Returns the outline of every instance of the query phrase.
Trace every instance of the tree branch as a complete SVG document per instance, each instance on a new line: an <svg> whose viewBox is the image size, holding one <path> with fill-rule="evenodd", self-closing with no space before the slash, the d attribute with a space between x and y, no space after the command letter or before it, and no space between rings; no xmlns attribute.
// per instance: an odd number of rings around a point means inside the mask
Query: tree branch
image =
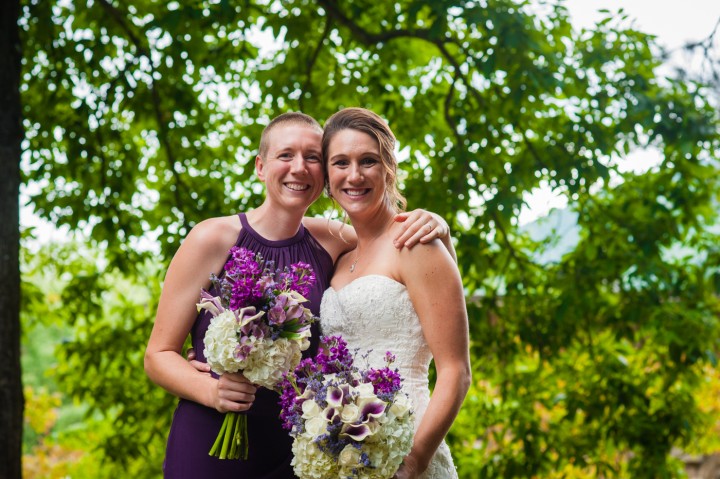
<svg viewBox="0 0 720 479"><path fill-rule="evenodd" d="M149 58L149 47L142 45L141 39L134 33L125 20L124 14L107 0L97 0L101 5L126 34L141 55Z"/></svg>
<svg viewBox="0 0 720 479"><path fill-rule="evenodd" d="M306 70L306 80L302 87L302 93L299 100L299 107L301 111L304 111L304 93L309 89L312 82L312 73L314 66L321 51L325 41L331 30L331 23L329 17L326 17L325 27L322 33L319 41L308 62Z"/></svg>
<svg viewBox="0 0 720 479"><path fill-rule="evenodd" d="M481 107L485 105L479 93L472 85L468 78L465 77L457 61L446 48L446 44L456 44L452 38L447 37L443 40L434 36L429 28L421 29L398 29L375 33L370 32L360 26L341 11L335 1L331 0L318 0L318 3L324 7L329 17L333 17L339 23L347 27L356 38L367 45L374 45L387 42L391 40L402 38L414 38L423 40L436 46L444 58L448 61L455 73L456 77L460 78Z"/></svg>

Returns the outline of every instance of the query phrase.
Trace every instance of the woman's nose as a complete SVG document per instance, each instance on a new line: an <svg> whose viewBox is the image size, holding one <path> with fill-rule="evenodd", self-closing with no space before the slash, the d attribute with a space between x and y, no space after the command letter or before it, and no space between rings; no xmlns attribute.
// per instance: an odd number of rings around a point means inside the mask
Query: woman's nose
<svg viewBox="0 0 720 479"><path fill-rule="evenodd" d="M307 172L307 169L305 159L301 153L297 153L293 159L291 165L292 172L297 173L302 173Z"/></svg>
<svg viewBox="0 0 720 479"><path fill-rule="evenodd" d="M352 165L351 167L350 165L349 177L349 181L354 182L362 181L363 177L362 173L358 165Z"/></svg>

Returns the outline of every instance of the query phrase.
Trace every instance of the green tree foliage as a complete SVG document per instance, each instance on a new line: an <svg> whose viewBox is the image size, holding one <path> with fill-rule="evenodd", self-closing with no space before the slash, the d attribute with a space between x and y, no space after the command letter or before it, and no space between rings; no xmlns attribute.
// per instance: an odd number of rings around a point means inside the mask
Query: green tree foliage
<svg viewBox="0 0 720 479"><path fill-rule="evenodd" d="M159 295L162 272L158 265L136 264L132 273L124 275L119 270L110 268L105 257L75 242L47 246L36 252L25 251L23 293L28 300L24 311L24 339L34 346L27 349L23 363L26 370L26 383L37 388L42 383L38 378L43 370L54 380L48 385L53 392L57 388L83 401L83 409L69 401L60 412L59 423L38 437L38 428L32 424L26 435L36 439L35 444L26 444L27 457L23 464L55 464L67 468L63 457L68 455L73 466L71 477L98 477L98 470L106 477L124 477L131 474L138 477L160 477L165 441L175 400L149 381L142 367L144 349ZM49 360L53 346L57 346L56 361ZM34 475L26 469L28 477L48 477L41 472ZM42 417L48 414L47 410L41 409L35 414ZM66 478L66 472L56 476ZM31 445L38 452L29 451Z"/></svg>
<svg viewBox="0 0 720 479"><path fill-rule="evenodd" d="M24 175L38 188L31 201L37 212L57 225L88 233L90 245L102 251L103 262L70 268L63 298L76 335L61 348L60 376L65 390L91 405L94 417L118 423L103 436L105 455L117 464L143 455L142 446L162 447L173 402L143 379L140 356L151 325L160 272L148 267L145 241L156 241L164 265L192 226L205 217L248 209L261 201L261 191L251 173L260 131L268 119L285 110L303 110L322 121L343 106L363 105L387 117L401 144L404 188L410 205L440 212L451 222L469 301L475 383L449 438L463 477L677 477L681 468L669 453L674 446L686 447L713 421L695 394L715 364L718 347L718 272L717 185L718 119L701 83L656 76L660 58L652 37L634 29L627 17L610 14L590 30L573 30L562 2L517 0L455 1L200 1L176 2L95 0L90 2L26 0L23 7L25 152ZM559 234L534 237L517 221L529 194L541 186L565 197L577 220L577 241L558 254ZM658 149L662 161L640 175L619 167L634 149ZM147 287L123 301L111 298L120 278ZM327 209L327 202L317 203L314 213Z"/></svg>

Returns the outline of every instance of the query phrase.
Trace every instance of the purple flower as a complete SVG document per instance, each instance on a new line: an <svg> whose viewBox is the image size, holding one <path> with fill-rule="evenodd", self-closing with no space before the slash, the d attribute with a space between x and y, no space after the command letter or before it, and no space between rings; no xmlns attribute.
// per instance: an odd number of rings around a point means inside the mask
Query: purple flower
<svg viewBox="0 0 720 479"><path fill-rule="evenodd" d="M308 296L311 288L316 282L316 277L310 265L302 262L298 262L293 264L288 268L278 274L278 282L282 287L283 289L295 291L306 297Z"/></svg>
<svg viewBox="0 0 720 479"><path fill-rule="evenodd" d="M387 367L362 369L354 365L354 358L358 353L351 354L344 339L340 336L322 337L320 349L314 360L304 359L281 385L280 405L283 425L296 440L308 440L307 433L312 433L310 440L314 443L317 449L343 467L352 467L344 471L350 475L359 474L354 468L377 468L380 464L373 464L365 450L376 448L377 442L367 439L387 427L397 428L397 421L404 421L403 441L408 451L412 442L412 426L407 413L401 415L396 413L403 407L409 411L408 402L397 402L401 389L402 379L398 371L389 367L395 359L391 352L385 355ZM304 402L311 400L312 404L305 404L305 415L303 409ZM305 420L313 427L305 429ZM318 429L318 419L323 426Z"/></svg>
<svg viewBox="0 0 720 479"><path fill-rule="evenodd" d="M373 384L375 394L380 398L386 401L390 401L401 388L402 384L402 380L400 375L397 370L392 370L386 366L385 368L375 369L368 369L364 375L364 380Z"/></svg>
<svg viewBox="0 0 720 479"><path fill-rule="evenodd" d="M353 366L353 359L347 347L346 341L340 336L332 336L321 339L320 352L316 357L316 360L319 365L322 372L326 374L339 373L346 371L352 370Z"/></svg>
<svg viewBox="0 0 720 479"><path fill-rule="evenodd" d="M381 401L368 401L362 405L360 416L360 422L366 423L372 419L375 419L379 417L385 412L386 404Z"/></svg>
<svg viewBox="0 0 720 479"><path fill-rule="evenodd" d="M268 312L268 318L271 324L281 324L285 322L288 318L286 312L285 307L288 301L288 296L280 294L276 297L274 306L271 307Z"/></svg>
<svg viewBox="0 0 720 479"><path fill-rule="evenodd" d="M301 304L307 301L304 296L315 281L314 274L308 265L297 263L286 269L284 275L276 269L273 261L265 261L263 257L245 248L235 246L229 250L229 256L219 277L211 273L210 278L216 297L202 290L198 310L207 310L214 318L229 311L233 313L236 324L232 323L233 315L228 315L210 324L208 331L217 334L206 334L206 357L214 363L213 371L242 369L247 377L253 377L253 381L265 387L272 388L277 387L277 377L298 360L297 349L304 350L309 346L310 326L314 319L311 312ZM295 431L303 431L304 423L298 412L307 397L298 397L307 387L307 380L303 383L298 373L297 379L286 378L281 399L283 406L282 425ZM235 429L225 428L224 422L223 429L211 451L211 455L225 458L224 449L216 454L220 444L226 444L229 432ZM267 363L249 360L266 353L271 361ZM313 374L318 370L314 365L303 363L308 375ZM291 341L290 347L284 347L287 343L275 343L280 338ZM207 339L216 337L220 339L210 341L210 350ZM227 414L225 421L234 416Z"/></svg>
<svg viewBox="0 0 720 479"><path fill-rule="evenodd" d="M344 424L342 430L341 434L349 437L357 441L361 441L368 437L372 432L370 428L367 424Z"/></svg>

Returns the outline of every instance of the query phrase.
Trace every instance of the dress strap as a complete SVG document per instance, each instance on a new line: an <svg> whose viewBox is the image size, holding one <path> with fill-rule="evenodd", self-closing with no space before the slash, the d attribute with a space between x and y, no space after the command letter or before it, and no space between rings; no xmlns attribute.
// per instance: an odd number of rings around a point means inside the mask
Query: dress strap
<svg viewBox="0 0 720 479"><path fill-rule="evenodd" d="M238 215L241 225L243 229L252 229L249 225L247 218L247 215L243 212L239 212Z"/></svg>

